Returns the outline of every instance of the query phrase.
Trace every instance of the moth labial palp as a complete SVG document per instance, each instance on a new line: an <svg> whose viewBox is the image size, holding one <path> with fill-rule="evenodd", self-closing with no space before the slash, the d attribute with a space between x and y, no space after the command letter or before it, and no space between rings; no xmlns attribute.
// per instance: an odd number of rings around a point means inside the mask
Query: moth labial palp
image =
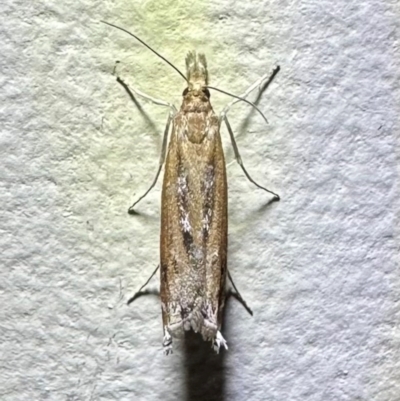
<svg viewBox="0 0 400 401"><path fill-rule="evenodd" d="M252 104L244 99L270 76L263 76L240 97L228 104L219 117L214 112L210 102L206 56L192 51L186 56L186 76L187 86L183 92L183 99L179 112L169 103L156 99L128 86L118 78L120 83L128 90L148 101L170 108L164 135L158 170L156 176L148 190L129 209L129 213L134 214L134 207L155 186L163 164L165 168L162 190L161 213L160 263L161 286L160 290L164 336L163 343L165 354L172 352L173 338L182 337L185 330L192 330L201 334L204 340L210 341L217 353L221 347L228 349L227 343L221 333L222 316L226 293L225 289L226 275L233 282L227 270L227 183L225 161L220 134L221 121L225 121L237 161L250 181L260 188L274 195L274 200L279 200L279 196L256 183L247 172L243 165L227 116L230 107L240 99ZM138 37L123 29L107 23L130 34L143 43ZM165 60L166 59L145 44L151 50ZM183 75L177 68L173 68Z"/></svg>

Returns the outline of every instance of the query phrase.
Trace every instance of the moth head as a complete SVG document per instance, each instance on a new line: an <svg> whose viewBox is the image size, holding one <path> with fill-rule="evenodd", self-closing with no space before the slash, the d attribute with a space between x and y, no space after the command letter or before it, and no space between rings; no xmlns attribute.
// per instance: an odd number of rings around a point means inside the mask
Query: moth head
<svg viewBox="0 0 400 401"><path fill-rule="evenodd" d="M204 86L208 85L208 78L207 63L205 55L202 53L197 54L195 51L192 51L187 54L186 61L187 77L189 84L196 85L200 85Z"/></svg>
<svg viewBox="0 0 400 401"><path fill-rule="evenodd" d="M183 91L183 96L187 96L188 92L192 92L194 96L204 94L207 99L209 100L210 94L206 86L208 85L208 78L207 63L205 55L201 53L198 54L194 51L192 51L187 54L186 61L187 77L188 83L188 87Z"/></svg>

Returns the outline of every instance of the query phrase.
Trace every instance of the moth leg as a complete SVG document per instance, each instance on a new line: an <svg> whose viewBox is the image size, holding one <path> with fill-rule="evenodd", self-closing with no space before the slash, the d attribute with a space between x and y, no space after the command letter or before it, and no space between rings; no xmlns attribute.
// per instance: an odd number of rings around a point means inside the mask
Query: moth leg
<svg viewBox="0 0 400 401"><path fill-rule="evenodd" d="M229 280L231 283L236 293L230 292L232 296L233 296L241 303L251 316L253 316L253 312L250 307L249 307L240 293L237 288L235 284L229 271L229 269L227 272Z"/></svg>
<svg viewBox="0 0 400 401"><path fill-rule="evenodd" d="M152 183L146 192L136 201L129 207L128 212L130 214L136 214L134 208L152 189L155 185L157 181L161 171L165 159L167 143L169 129L172 120L177 111L176 107L172 104L155 98L142 92L137 89L129 87L118 75L117 78L117 82L121 84L133 101L135 101L135 98L134 94L140 97L157 105L164 106L170 108L165 130L164 131L161 154L160 155L159 166L155 177ZM114 74L115 76L116 65L114 68Z"/></svg>
<svg viewBox="0 0 400 401"><path fill-rule="evenodd" d="M169 107L171 111L175 114L177 111L176 107L172 104L168 102L161 100L155 98L151 96L146 94L135 88L131 88L123 79L121 79L117 73L117 66L119 63L119 61L116 61L113 71L113 75L116 76L116 79L119 84L121 84L133 101L135 101L135 97L134 94L144 99L145 100L161 106Z"/></svg>
<svg viewBox="0 0 400 401"><path fill-rule="evenodd" d="M216 337L214 338L212 347L217 354L218 354L221 347L222 345L227 351L228 347L226 340L223 337L220 331L217 331Z"/></svg>
<svg viewBox="0 0 400 401"><path fill-rule="evenodd" d="M147 286L147 285L159 269L159 264L147 280L140 288L127 302L128 305L134 301L136 299L142 294L142 289Z"/></svg>
<svg viewBox="0 0 400 401"><path fill-rule="evenodd" d="M220 116L220 120L224 121L227 127L229 133L235 156L236 161L238 162L249 181L251 182L259 188L264 190L274 195L273 201L279 201L280 199L279 195L271 191L255 182L248 173L243 164L234 136L232 129L229 122L227 118L227 114L231 107L235 104L241 100L239 99L234 99L223 109ZM245 98L255 89L258 88L258 93L266 89L279 71L281 67L277 66L273 71L272 74L266 74L259 79L248 88L240 97Z"/></svg>
<svg viewBox="0 0 400 401"><path fill-rule="evenodd" d="M267 89L270 84L273 80L277 73L279 72L280 68L278 65L273 71L272 74L266 74L260 78L249 87L244 93L239 96L242 98L246 98L253 90L257 88L259 93L264 90ZM223 109L222 114L227 114L232 106L241 100L239 99L235 99L232 101Z"/></svg>
<svg viewBox="0 0 400 401"><path fill-rule="evenodd" d="M121 78L117 76L117 82L121 84L128 93L130 96L134 98L134 94L142 98L147 101L148 101L157 105L164 106L170 108L171 112L176 113L177 111L176 107L171 103L158 99L146 94L135 88L131 87L127 84Z"/></svg>
<svg viewBox="0 0 400 401"><path fill-rule="evenodd" d="M170 129L171 122L175 114L171 111L170 110L164 132L161 152L159 162L159 166L155 177L152 183L145 193L129 207L128 212L130 214L136 214L134 208L136 205L138 203L151 191L156 184L165 160L169 129Z"/></svg>
<svg viewBox="0 0 400 401"><path fill-rule="evenodd" d="M237 163L239 164L247 178L247 179L259 188L275 196L272 200L273 201L279 201L280 199L279 195L258 184L256 181L254 181L245 168L240 155L234 136L232 129L226 115L223 113L221 113L221 117L224 121L228 130Z"/></svg>
<svg viewBox="0 0 400 401"><path fill-rule="evenodd" d="M165 355L171 354L173 353L172 346L172 337L168 331L166 327L164 327L164 331L163 346Z"/></svg>

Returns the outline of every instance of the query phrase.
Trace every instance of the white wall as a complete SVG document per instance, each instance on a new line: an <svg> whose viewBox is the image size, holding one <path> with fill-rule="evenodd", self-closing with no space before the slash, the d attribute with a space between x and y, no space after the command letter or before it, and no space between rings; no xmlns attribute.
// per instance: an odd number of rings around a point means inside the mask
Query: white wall
<svg viewBox="0 0 400 401"><path fill-rule="evenodd" d="M0 6L0 66L1 188L0 247L3 265L0 271L0 392L2 401L27 400L286 400L386 400L399 400L399 278L395 260L399 244L396 217L400 211L397 167L399 98L399 12L396 2L374 0L203 2L164 1L76 2L46 1L36 5L8 0ZM125 303L158 265L160 183L138 208L141 216L128 216L127 207L146 189L155 174L167 110L141 101L143 116L111 74L116 60L120 60L120 73L132 86L179 105L184 83L176 73L130 37L99 22L102 18L132 30L183 70L185 53L194 47L207 53L212 85L238 94L259 77L280 63L281 71L258 104L270 121L268 126L246 105L238 105L230 116L245 163L253 178L281 195L282 201L265 207L268 196L250 184L234 161L227 134L223 131L229 178L229 266L238 287L255 312L252 319L235 299L228 302L223 332L231 349L217 357L195 337L179 345L172 356L165 357L161 352L162 329L159 297L143 296L128 308ZM211 100L217 112L231 99L213 92ZM158 278L153 279L148 290L158 289Z"/></svg>

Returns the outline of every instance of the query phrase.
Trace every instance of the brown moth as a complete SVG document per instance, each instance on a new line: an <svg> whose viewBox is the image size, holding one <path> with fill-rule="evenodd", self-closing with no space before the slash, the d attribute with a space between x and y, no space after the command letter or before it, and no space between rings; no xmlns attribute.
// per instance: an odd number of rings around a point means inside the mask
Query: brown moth
<svg viewBox="0 0 400 401"><path fill-rule="evenodd" d="M219 130L219 119L214 112L210 103L210 94L207 88L208 83L206 59L204 55L190 52L186 59L188 86L184 91L181 109L174 117L165 168L162 196L160 261L161 281L161 296L164 333L164 347L171 347L172 337L181 336L183 331L192 329L196 332L200 332L204 340L213 340L217 351L221 345L228 348L220 332L222 311L225 299L225 286L227 262L227 187L225 161Z"/></svg>
<svg viewBox="0 0 400 401"><path fill-rule="evenodd" d="M186 60L187 73L186 77L175 67L136 36L125 30L114 25L105 23L124 31L134 37L172 66L187 82L187 87L183 92L183 101L179 111L172 105L144 94L136 89L131 89L133 93L156 104L170 107L170 112L164 133L163 145L157 174L150 188L129 209L129 213L135 214L134 207L155 185L164 162L165 166L161 203L161 236L160 247L161 297L164 338L163 345L166 354L172 351L173 338L183 337L184 331L192 330L201 334L204 340L211 341L216 352L223 346L227 350L227 344L220 331L226 292L225 285L227 274L238 296L244 302L237 290L227 270L227 185L225 161L220 134L221 121L225 122L231 139L236 159L248 179L257 186L274 195L272 200L280 200L278 195L259 185L251 178L244 167L226 114L231 106L239 100L252 104L264 117L257 107L245 98L268 77L263 77L254 84L240 97L209 86L206 57L193 51L188 53ZM217 90L236 98L223 111L219 117L215 114L211 105L209 88ZM263 87L267 87L278 71L278 66ZM117 79L131 95L131 90L121 79ZM167 153L167 141L171 123L172 127ZM145 286L158 269L152 275L139 291ZM137 293L128 303L137 297Z"/></svg>

